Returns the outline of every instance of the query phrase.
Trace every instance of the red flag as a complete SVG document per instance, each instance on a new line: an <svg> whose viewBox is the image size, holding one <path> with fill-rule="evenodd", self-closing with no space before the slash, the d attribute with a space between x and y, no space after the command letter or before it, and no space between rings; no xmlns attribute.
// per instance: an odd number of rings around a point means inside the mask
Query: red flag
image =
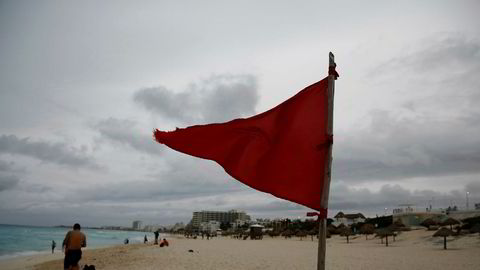
<svg viewBox="0 0 480 270"><path fill-rule="evenodd" d="M193 126L169 132L155 130L154 134L156 141L178 151L194 156L215 161L223 167L232 177L253 188L306 206L317 210L321 210L321 199L324 187L325 169L325 163L328 157L328 147L332 142L331 136L327 135L328 103L328 78L320 81L304 89L288 100L268 111L246 119L238 119L224 123Z"/></svg>

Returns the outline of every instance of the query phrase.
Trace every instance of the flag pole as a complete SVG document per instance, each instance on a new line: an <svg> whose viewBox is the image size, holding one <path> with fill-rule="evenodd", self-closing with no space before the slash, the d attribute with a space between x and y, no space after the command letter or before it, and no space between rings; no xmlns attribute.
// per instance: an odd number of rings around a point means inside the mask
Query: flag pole
<svg viewBox="0 0 480 270"><path fill-rule="evenodd" d="M324 213L320 213L319 218L319 236L318 253L317 270L325 270L326 238L327 212L328 206L328 201L330 184L331 176L332 154L332 144L329 144L328 148L328 154L327 159L325 163L325 172L324 183L321 201L321 211L324 211ZM327 134L331 139L333 135L333 117L334 97L334 93L335 81L338 75L335 71L336 63L335 65L334 56L332 52L329 53L329 65L328 88L328 111Z"/></svg>

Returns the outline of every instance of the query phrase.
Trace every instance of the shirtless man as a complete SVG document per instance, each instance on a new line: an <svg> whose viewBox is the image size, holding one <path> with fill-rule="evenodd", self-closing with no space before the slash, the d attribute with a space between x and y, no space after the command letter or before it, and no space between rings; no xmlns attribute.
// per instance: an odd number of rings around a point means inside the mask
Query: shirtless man
<svg viewBox="0 0 480 270"><path fill-rule="evenodd" d="M76 223L73 227L73 231L69 231L66 235L63 244L62 249L63 247L65 255L64 262L64 270L79 270L78 262L81 258L82 253L81 248L86 246L86 237L80 230L80 224Z"/></svg>

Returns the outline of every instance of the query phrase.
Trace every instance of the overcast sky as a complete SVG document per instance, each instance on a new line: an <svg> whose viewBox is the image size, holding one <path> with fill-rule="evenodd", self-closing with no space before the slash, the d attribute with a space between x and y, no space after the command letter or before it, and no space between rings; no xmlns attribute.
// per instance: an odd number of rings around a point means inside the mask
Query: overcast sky
<svg viewBox="0 0 480 270"><path fill-rule="evenodd" d="M195 124L221 122L262 112L274 106L327 75L329 50L334 52L340 77L336 84L333 171L330 196L330 216L339 212L361 212L369 216L382 215L401 203L412 203L419 209L427 207L466 206L466 192L469 192L470 207L480 202L480 40L479 1L123 1L0 1L0 223L43 225L72 224L79 221L82 225L131 225L132 220L141 219L146 224L166 224L190 220L193 211L241 209L254 217L303 217L309 209L252 189L231 178L217 164L178 153L152 141L153 128L168 130Z"/></svg>

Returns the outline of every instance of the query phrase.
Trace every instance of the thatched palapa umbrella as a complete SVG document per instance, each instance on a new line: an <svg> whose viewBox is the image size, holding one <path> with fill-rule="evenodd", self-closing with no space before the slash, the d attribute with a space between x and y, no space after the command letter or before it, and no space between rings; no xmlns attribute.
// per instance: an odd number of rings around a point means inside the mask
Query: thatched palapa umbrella
<svg viewBox="0 0 480 270"><path fill-rule="evenodd" d="M342 223L336 228L335 233L336 234L341 234L343 231L347 226L346 226Z"/></svg>
<svg viewBox="0 0 480 270"><path fill-rule="evenodd" d="M437 225L438 223L432 219L430 218L428 218L424 220L420 225L421 225L427 228L428 229L430 229L430 226Z"/></svg>
<svg viewBox="0 0 480 270"><path fill-rule="evenodd" d="M480 235L480 223L475 224L472 228L471 227L469 231L471 232L469 233L479 233L479 237Z"/></svg>
<svg viewBox="0 0 480 270"><path fill-rule="evenodd" d="M461 223L457 220L453 218L450 218L446 219L443 223L442 221L442 226L446 226L450 225L450 230L453 230L453 225L459 224Z"/></svg>
<svg viewBox="0 0 480 270"><path fill-rule="evenodd" d="M347 239L347 243L349 243L349 236L352 235L352 232L350 228L348 227L344 227L346 228L343 228L340 234L341 236L345 236Z"/></svg>
<svg viewBox="0 0 480 270"><path fill-rule="evenodd" d="M332 224L331 224L327 226L327 231L331 234L335 234L337 229L337 227Z"/></svg>
<svg viewBox="0 0 480 270"><path fill-rule="evenodd" d="M396 227L398 226L394 223L391 224L391 225L387 227L392 233L393 239L394 243L395 242L395 238L397 234L397 231L398 233L401 229L400 227Z"/></svg>
<svg viewBox="0 0 480 270"><path fill-rule="evenodd" d="M383 228L382 229L378 229L376 232L377 236L379 236L381 239L383 245L383 239L385 236L386 241L386 245L388 248L388 236L392 236L394 235L390 228Z"/></svg>
<svg viewBox="0 0 480 270"><path fill-rule="evenodd" d="M452 231L449 229L445 228L441 228L432 236L435 237L444 237L444 248L446 251L447 247L446 240L447 236L449 236L453 235L453 231Z"/></svg>
<svg viewBox="0 0 480 270"><path fill-rule="evenodd" d="M463 223L472 224L472 226L475 224L480 224L480 216L474 216L476 217L471 217L463 219L462 220Z"/></svg>
<svg viewBox="0 0 480 270"><path fill-rule="evenodd" d="M286 238L288 237L289 239L293 234L294 236L294 231L293 233L292 231L288 229L284 231L280 234Z"/></svg>
<svg viewBox="0 0 480 270"><path fill-rule="evenodd" d="M391 225L393 225L397 228L404 228L406 227L404 223L399 219L398 219Z"/></svg>
<svg viewBox="0 0 480 270"><path fill-rule="evenodd" d="M360 228L360 232L366 236L366 240L368 240L368 235L373 234L375 230L375 228L373 224L365 224Z"/></svg>
<svg viewBox="0 0 480 270"><path fill-rule="evenodd" d="M312 236L311 237L312 242L313 241L315 236L317 235L319 230L315 228L313 229L309 231L308 230L308 235ZM328 230L327 231L328 233Z"/></svg>
<svg viewBox="0 0 480 270"><path fill-rule="evenodd" d="M297 237L300 237L300 240L302 240L304 239L302 238L307 236L307 233L304 231L298 231L296 234Z"/></svg>

